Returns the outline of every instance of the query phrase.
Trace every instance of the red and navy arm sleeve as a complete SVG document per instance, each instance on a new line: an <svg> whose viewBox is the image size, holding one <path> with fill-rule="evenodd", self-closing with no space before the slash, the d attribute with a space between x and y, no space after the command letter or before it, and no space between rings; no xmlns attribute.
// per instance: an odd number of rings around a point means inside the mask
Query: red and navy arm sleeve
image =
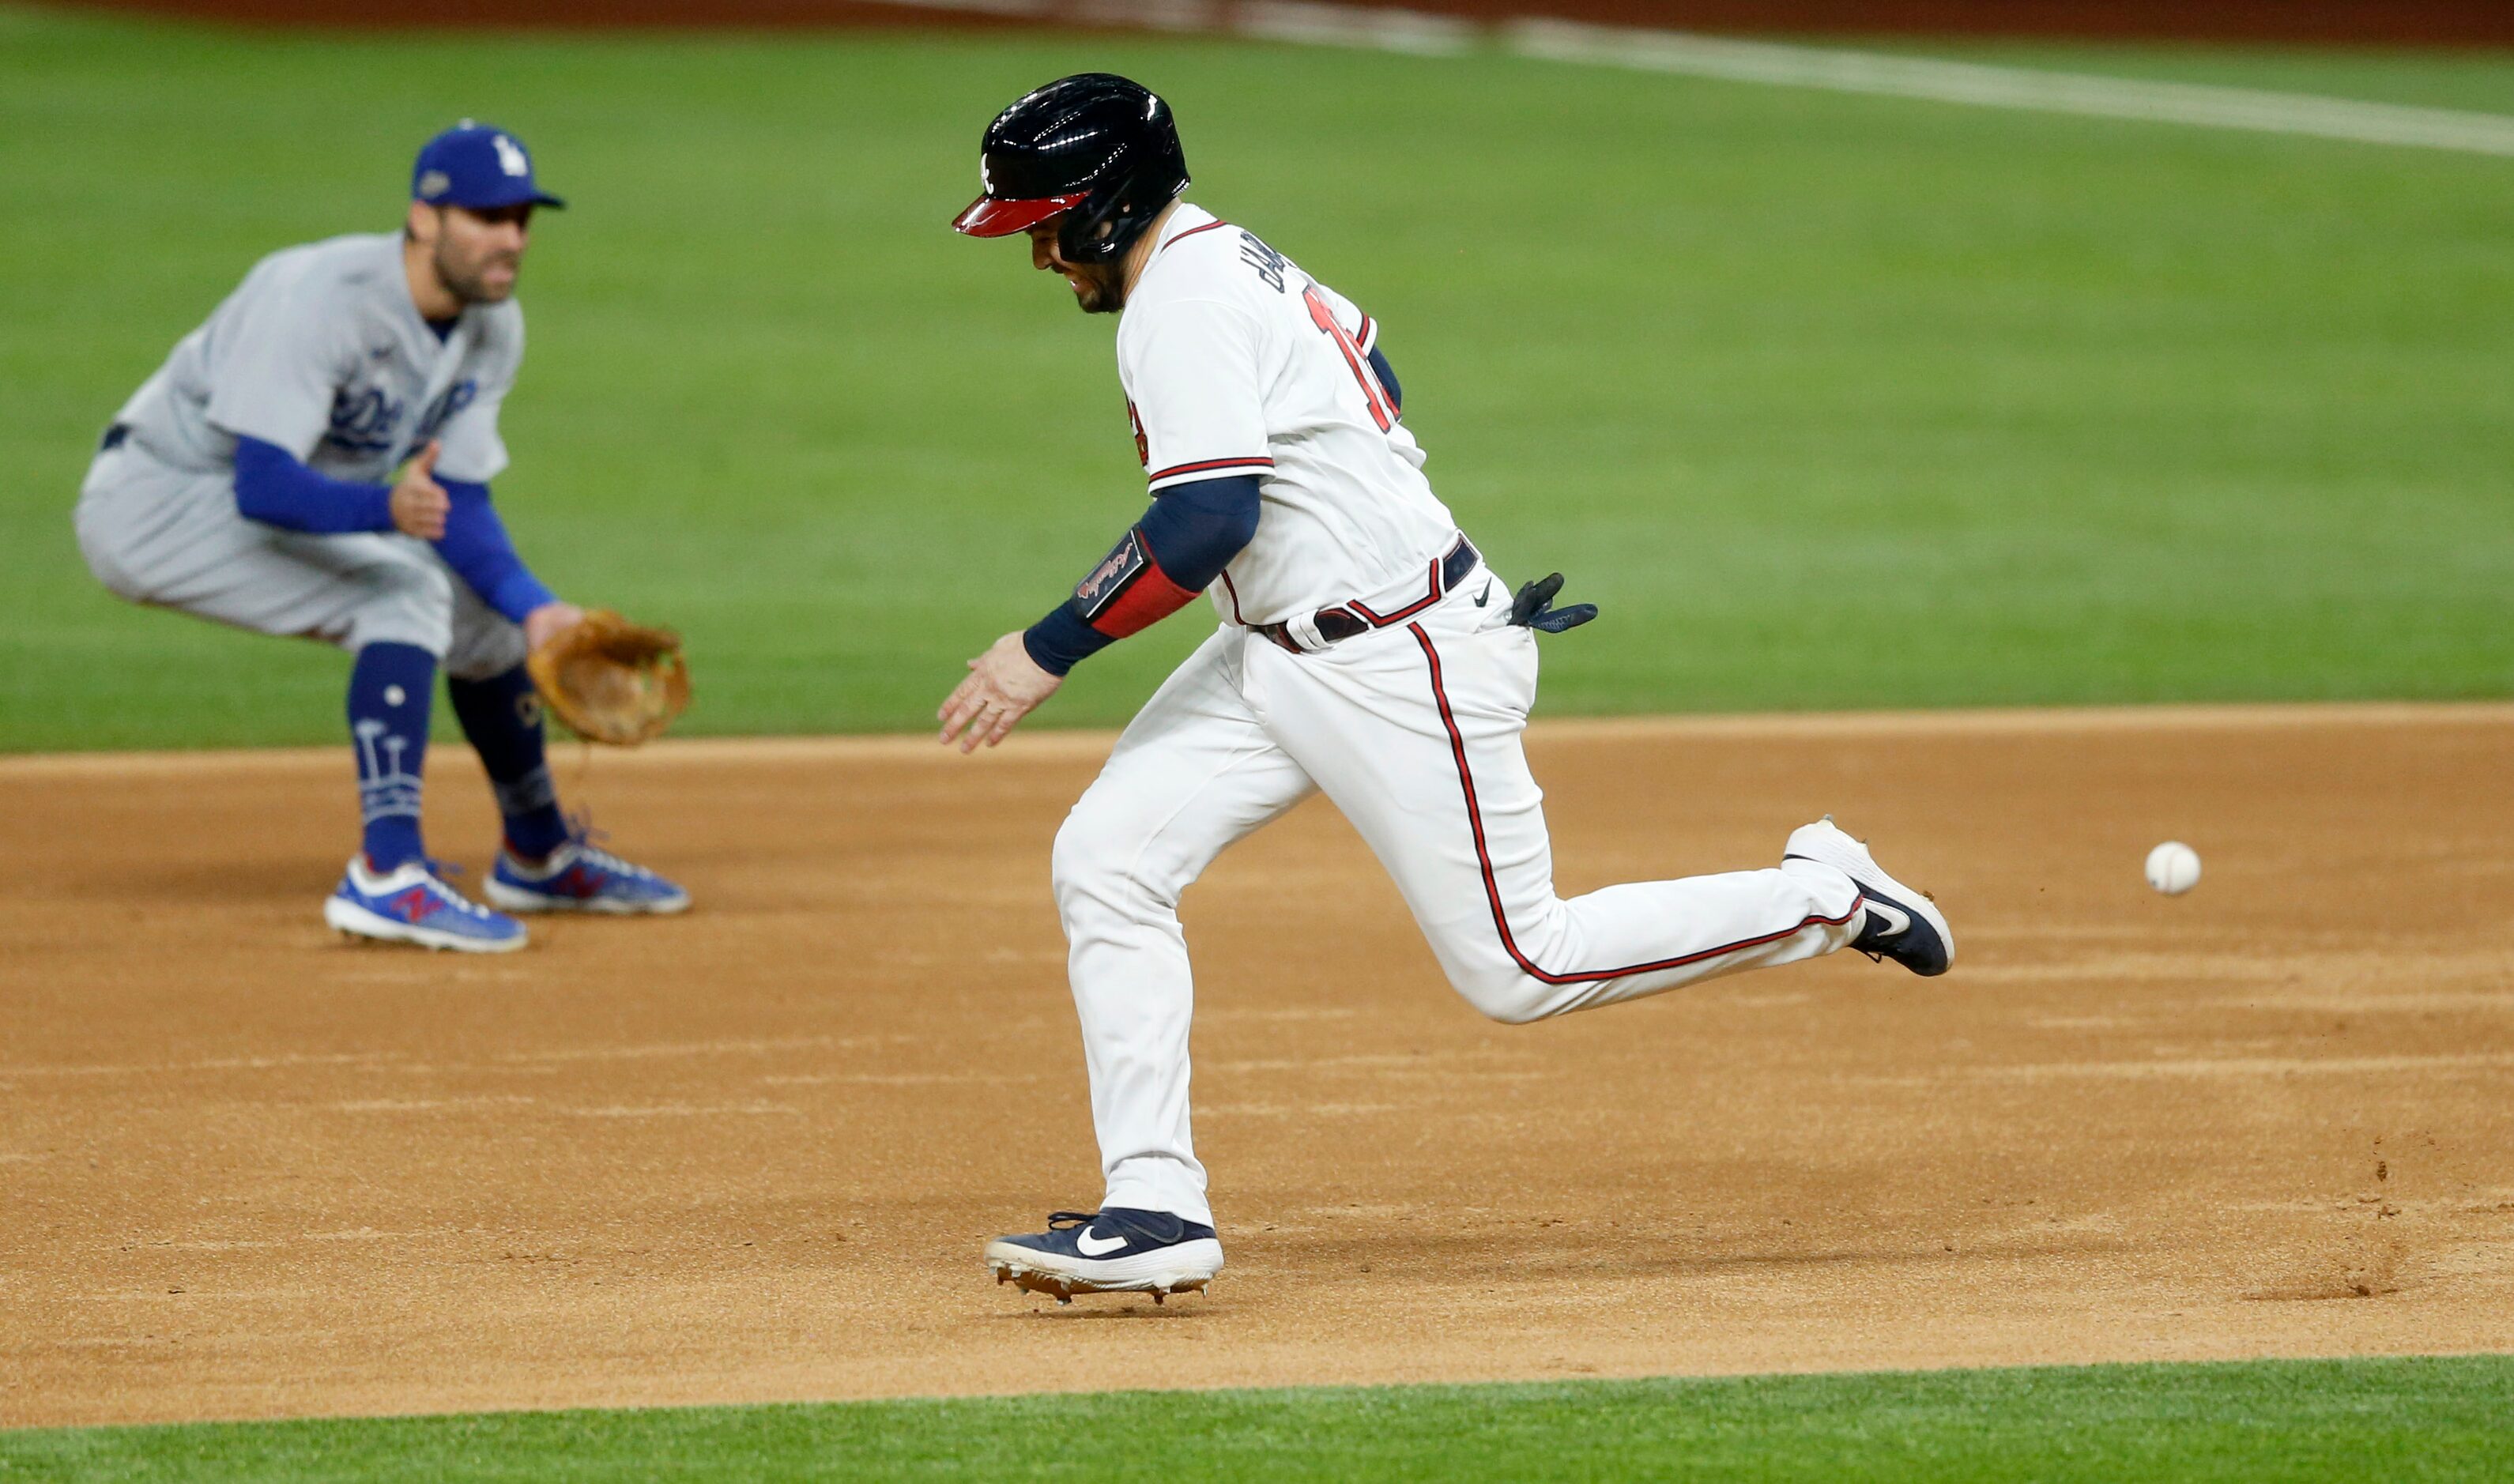
<svg viewBox="0 0 2514 1484"><path fill-rule="evenodd" d="M1254 539L1261 507L1259 480L1252 475L1201 480L1168 488L1067 599L1024 633L1024 644L1034 661L1053 674L1063 675L1083 658L1164 618L1190 602Z"/></svg>

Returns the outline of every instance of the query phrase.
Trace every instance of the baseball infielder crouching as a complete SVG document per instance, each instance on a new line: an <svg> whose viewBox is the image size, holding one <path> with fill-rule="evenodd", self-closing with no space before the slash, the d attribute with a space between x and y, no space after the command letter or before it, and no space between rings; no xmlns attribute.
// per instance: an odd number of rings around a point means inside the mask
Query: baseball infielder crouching
<svg viewBox="0 0 2514 1484"><path fill-rule="evenodd" d="M327 923L351 935L440 948L497 951L523 947L527 931L511 913L568 910L672 913L689 905L681 888L585 840L561 815L545 754L540 702L522 662L583 618L542 583L514 551L488 490L508 461L497 419L524 355L524 324L512 296L534 208L564 205L538 188L529 155L509 134L466 122L432 139L418 155L403 232L337 237L266 257L125 405L102 439L75 510L79 542L92 571L116 595L271 634L319 638L352 652L346 705L364 825L362 847L323 909ZM421 830L422 777L439 665L465 735L483 760L504 819L504 842L480 906L455 891L426 855Z"/></svg>
<svg viewBox="0 0 2514 1484"><path fill-rule="evenodd" d="M1030 235L1034 266L1064 275L1086 312L1118 313L1117 361L1154 503L1065 604L990 648L940 709L943 741L992 744L1057 689L1070 665L1211 591L1223 624L1146 703L1058 834L1052 861L1107 1185L1097 1213L1057 1213L1045 1233L998 1238L984 1255L998 1278L1046 1293L1197 1290L1223 1266L1188 1112L1191 971L1176 908L1182 892L1224 848L1323 788L1392 874L1454 987L1488 1017L1518 1023L1659 992L1718 975L1856 948L1931 976L1951 966L1953 935L1930 901L1881 871L1865 847L1826 820L1794 831L1776 867L1609 888L1565 902L1555 894L1547 830L1521 741L1538 678L1534 627L1561 628L1587 616L1550 611L1552 580L1512 597L1432 491L1374 321L1250 232L1178 199L1189 180L1169 108L1132 81L1092 73L1057 81L1015 101L985 132L981 196L954 222L972 236Z"/></svg>

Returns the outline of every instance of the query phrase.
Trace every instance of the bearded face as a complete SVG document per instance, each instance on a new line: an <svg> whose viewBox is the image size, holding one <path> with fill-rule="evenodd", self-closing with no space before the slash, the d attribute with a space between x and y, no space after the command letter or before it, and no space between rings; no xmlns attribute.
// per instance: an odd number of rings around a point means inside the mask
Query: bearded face
<svg viewBox="0 0 2514 1484"><path fill-rule="evenodd" d="M528 243L531 204L478 211L458 207L437 208L433 214L436 229L426 246L435 275L456 298L466 303L497 303L512 297L519 277L520 261Z"/></svg>
<svg viewBox="0 0 2514 1484"><path fill-rule="evenodd" d="M1053 218L1028 228L1035 269L1064 275L1076 298L1079 308L1086 313L1118 313L1125 307L1126 264L1122 258L1117 261L1102 263L1075 263L1063 259L1059 244L1060 219Z"/></svg>

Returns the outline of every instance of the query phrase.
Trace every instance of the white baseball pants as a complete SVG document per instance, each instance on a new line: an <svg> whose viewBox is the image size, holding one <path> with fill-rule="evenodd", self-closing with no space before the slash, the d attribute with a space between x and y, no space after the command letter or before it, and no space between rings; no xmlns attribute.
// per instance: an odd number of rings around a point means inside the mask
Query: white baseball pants
<svg viewBox="0 0 2514 1484"><path fill-rule="evenodd" d="M1167 1211L1210 1224L1205 1171L1193 1153L1189 1098L1193 980L1176 907L1184 890L1221 851L1319 788L1340 808L1393 877L1454 987L1487 1017L1518 1023L1658 992L1728 972L1822 956L1855 936L1860 892L1842 871L1813 862L1604 889L1567 902L1557 896L1541 797L1521 747L1538 670L1535 636L1506 622L1510 589L1480 569L1417 617L1313 654L1291 654L1251 630L1226 624L1171 676L1122 734L1102 773L1073 810L1055 841L1053 874L1084 1045L1109 1206Z"/></svg>

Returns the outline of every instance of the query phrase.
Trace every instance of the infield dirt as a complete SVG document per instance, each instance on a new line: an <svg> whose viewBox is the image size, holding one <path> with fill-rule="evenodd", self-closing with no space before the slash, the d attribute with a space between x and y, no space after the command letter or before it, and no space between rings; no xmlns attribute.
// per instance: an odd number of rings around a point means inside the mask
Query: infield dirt
<svg viewBox="0 0 2514 1484"><path fill-rule="evenodd" d="M340 943L316 915L353 834L347 759L335 751L0 760L0 1422L17 1424L946 1393L2514 1349L2514 707L2354 707L1540 724L1530 746L1550 802L1561 888L1770 862L1789 827L1829 809L1950 910L1963 953L1953 976L1926 983L1849 954L1520 1029L1483 1023L1445 986L1390 885L1334 811L1317 800L1225 857L1185 906L1198 972L1196 1117L1231 1265L1206 1297L1051 1304L989 1282L981 1242L1097 1197L1084 1082L1045 868L1054 827L1106 750L1106 736L1027 737L972 761L912 740L674 744L595 759L581 788L621 849L683 878L700 905L681 920L548 922L527 953L490 961ZM478 868L494 822L464 749L442 745L431 776L432 839ZM2208 874L2186 899L2149 892L2139 862L2165 837L2194 843Z"/></svg>

